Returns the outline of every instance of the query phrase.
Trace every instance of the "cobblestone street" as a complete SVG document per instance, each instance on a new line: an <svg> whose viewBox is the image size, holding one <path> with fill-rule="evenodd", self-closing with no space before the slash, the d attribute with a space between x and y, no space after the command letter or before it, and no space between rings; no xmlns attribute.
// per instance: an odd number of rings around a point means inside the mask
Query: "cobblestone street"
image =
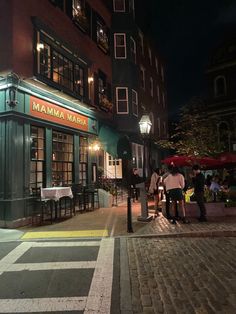
<svg viewBox="0 0 236 314"><path fill-rule="evenodd" d="M131 238L127 239L127 243L131 283L131 297L133 313L145 314L158 313L175 314L173 313L186 314L194 313L198 314L219 313L232 314L236 313L236 270L235 266L236 248L236 239L228 237L226 238L172 238L168 239L146 238Z"/></svg>

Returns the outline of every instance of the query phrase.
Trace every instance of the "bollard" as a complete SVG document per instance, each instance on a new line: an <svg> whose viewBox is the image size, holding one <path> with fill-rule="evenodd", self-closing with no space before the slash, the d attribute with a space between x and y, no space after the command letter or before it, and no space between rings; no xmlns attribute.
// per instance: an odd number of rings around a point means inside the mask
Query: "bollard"
<svg viewBox="0 0 236 314"><path fill-rule="evenodd" d="M129 233L133 233L132 224L132 219L131 204L131 197L129 197L131 196L127 197L127 232Z"/></svg>

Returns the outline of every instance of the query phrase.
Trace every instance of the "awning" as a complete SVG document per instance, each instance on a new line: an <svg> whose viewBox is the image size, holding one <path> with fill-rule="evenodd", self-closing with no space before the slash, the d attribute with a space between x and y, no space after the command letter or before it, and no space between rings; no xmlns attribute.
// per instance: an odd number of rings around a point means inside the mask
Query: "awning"
<svg viewBox="0 0 236 314"><path fill-rule="evenodd" d="M132 158L132 154L130 142L127 136L124 136L120 134L113 129L107 126L103 125L100 129L98 134L100 142L101 142L104 150L105 151L115 158L127 159L131 159Z"/></svg>

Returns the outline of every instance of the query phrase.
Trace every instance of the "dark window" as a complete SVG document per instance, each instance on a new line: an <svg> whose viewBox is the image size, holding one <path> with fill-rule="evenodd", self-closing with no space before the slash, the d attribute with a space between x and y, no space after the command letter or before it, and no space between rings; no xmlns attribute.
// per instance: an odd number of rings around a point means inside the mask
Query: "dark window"
<svg viewBox="0 0 236 314"><path fill-rule="evenodd" d="M116 12L125 12L125 0L113 0L113 10Z"/></svg>
<svg viewBox="0 0 236 314"><path fill-rule="evenodd" d="M80 66L77 64L75 66L75 92L78 94L83 97L84 95L84 69Z"/></svg>
<svg viewBox="0 0 236 314"><path fill-rule="evenodd" d="M122 114L127 114L128 112L128 88L124 87L117 87L116 90L116 97L117 113Z"/></svg>
<svg viewBox="0 0 236 314"><path fill-rule="evenodd" d="M222 96L226 95L226 82L224 77L219 77L215 79L215 96Z"/></svg>
<svg viewBox="0 0 236 314"><path fill-rule="evenodd" d="M114 42L115 58L118 59L125 59L126 57L126 34L122 33L115 33L114 36Z"/></svg>
<svg viewBox="0 0 236 314"><path fill-rule="evenodd" d="M72 184L73 180L73 136L68 134L55 131L53 131L53 136L52 145L53 149L52 158L52 185L55 186L68 185Z"/></svg>
<svg viewBox="0 0 236 314"><path fill-rule="evenodd" d="M30 190L32 195L36 195L41 187L43 187L44 183L44 179L43 181L44 176L45 158L45 136L44 129L35 126L31 126L31 139L30 137L31 145L31 154L30 175Z"/></svg>

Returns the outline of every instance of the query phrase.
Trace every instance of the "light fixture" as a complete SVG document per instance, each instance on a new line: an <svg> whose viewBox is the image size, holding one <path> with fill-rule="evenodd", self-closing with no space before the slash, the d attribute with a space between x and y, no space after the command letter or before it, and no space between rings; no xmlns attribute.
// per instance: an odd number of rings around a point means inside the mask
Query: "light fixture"
<svg viewBox="0 0 236 314"><path fill-rule="evenodd" d="M140 120L139 123L140 133L145 136L146 134L147 136L150 132L152 124L150 119L148 115L143 115Z"/></svg>
<svg viewBox="0 0 236 314"><path fill-rule="evenodd" d="M37 46L37 51L39 51L43 49L44 49L44 44L42 43L38 43Z"/></svg>
<svg viewBox="0 0 236 314"><path fill-rule="evenodd" d="M89 76L88 78L88 82L89 84L93 82L94 80L93 76Z"/></svg>

